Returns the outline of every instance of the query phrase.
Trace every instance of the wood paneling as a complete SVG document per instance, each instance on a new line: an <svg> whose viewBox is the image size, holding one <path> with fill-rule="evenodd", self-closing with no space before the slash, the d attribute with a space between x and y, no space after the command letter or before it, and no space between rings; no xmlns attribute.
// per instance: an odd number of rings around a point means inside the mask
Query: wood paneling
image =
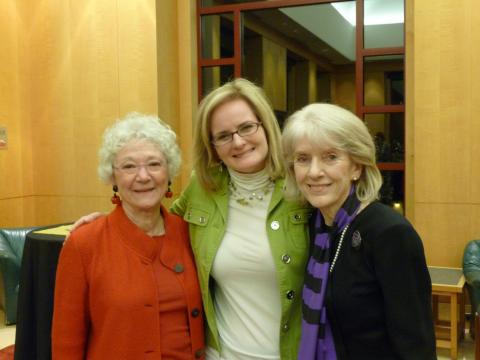
<svg viewBox="0 0 480 360"><path fill-rule="evenodd" d="M180 146L182 151L182 170L178 187L174 188L174 192L178 192L187 185L190 178L190 172L192 168L192 150L193 144L192 139L193 127L197 105L198 94L197 89L197 78L198 80L196 57L197 46L196 41L196 4L195 0L186 0L184 1L178 1L178 42L180 45L178 51L178 73L179 125L178 133Z"/></svg>
<svg viewBox="0 0 480 360"><path fill-rule="evenodd" d="M1 168L9 169L11 176L0 176L0 226L45 224L72 220L85 213L95 210L106 211L110 209L111 188L100 183L96 172L98 148L103 130L116 119L132 111L157 113L156 13L154 0L117 1L65 1L41 0L33 2L11 0L1 3L0 31L2 35L0 65L1 80L10 90L1 94L0 111L8 120L10 142L9 150L0 153ZM15 210L4 214L13 205Z"/></svg>
<svg viewBox="0 0 480 360"><path fill-rule="evenodd" d="M8 137L8 148L0 151L0 226L20 226L24 224L31 224L33 220L29 199L33 192L32 169L32 154L31 131L28 121L29 110L28 103L29 70L28 66L29 50L26 44L27 32L22 15L27 6L26 1L16 0L5 0L0 2L0 125L7 127Z"/></svg>
<svg viewBox="0 0 480 360"><path fill-rule="evenodd" d="M445 0L438 1L428 0L412 2L407 7L407 17L410 5L413 9L410 20L414 24L407 27L407 61L410 50L413 54L413 61L407 63L407 89L414 94L407 95L407 110L413 95L414 101L407 117L407 134L411 139L413 152L407 153L407 170L413 167L413 182L407 181L407 199L412 199L414 210L407 213L422 234L430 265L460 266L464 247L469 240L480 236L480 192L479 187L480 165L478 161L480 130L478 115L480 108L479 86L480 73L477 65L480 59L480 28L479 24L480 2L473 0L467 0L460 4Z"/></svg>

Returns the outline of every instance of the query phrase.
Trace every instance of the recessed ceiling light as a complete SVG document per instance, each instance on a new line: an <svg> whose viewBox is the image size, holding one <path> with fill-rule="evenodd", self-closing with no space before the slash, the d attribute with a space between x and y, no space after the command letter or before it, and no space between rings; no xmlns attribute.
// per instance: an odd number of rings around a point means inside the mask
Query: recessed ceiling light
<svg viewBox="0 0 480 360"><path fill-rule="evenodd" d="M364 0L364 25L396 24L404 22L404 0ZM356 22L356 1L346 1L344 2L336 2L331 4L351 25L355 26Z"/></svg>

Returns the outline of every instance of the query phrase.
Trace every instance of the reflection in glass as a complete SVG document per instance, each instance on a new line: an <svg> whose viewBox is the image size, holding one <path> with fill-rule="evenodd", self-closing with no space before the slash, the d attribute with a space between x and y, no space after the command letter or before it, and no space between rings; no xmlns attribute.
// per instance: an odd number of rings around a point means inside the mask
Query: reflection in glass
<svg viewBox="0 0 480 360"><path fill-rule="evenodd" d="M348 87L342 85L347 81L354 86L355 38L355 29L330 3L274 9L247 11L243 12L242 75L263 87L275 110L284 117L311 102L335 102L335 98L348 99L347 104L354 103L355 93ZM337 92L337 68L340 74L339 89ZM355 4L354 0L348 2Z"/></svg>
<svg viewBox="0 0 480 360"><path fill-rule="evenodd" d="M202 42L202 57L205 59L213 59L233 57L234 52L233 49L233 23L231 19L231 14L222 14L220 15L206 15L201 17Z"/></svg>
<svg viewBox="0 0 480 360"><path fill-rule="evenodd" d="M204 96L214 89L233 79L234 77L234 69L233 65L224 65L226 66L202 67L202 92L201 92Z"/></svg>
<svg viewBox="0 0 480 360"><path fill-rule="evenodd" d="M404 55L385 55L381 56L366 57L364 67L364 104L368 106L383 105L404 104Z"/></svg>
<svg viewBox="0 0 480 360"><path fill-rule="evenodd" d="M383 182L382 186L380 190L380 201L383 203L393 207L396 210L403 213L404 186L404 171L381 171Z"/></svg>
<svg viewBox="0 0 480 360"><path fill-rule="evenodd" d="M386 113L384 114L365 114L365 123L375 140L377 162L404 162L404 113Z"/></svg>
<svg viewBox="0 0 480 360"><path fill-rule="evenodd" d="M404 0L364 0L364 48L400 47L404 46Z"/></svg>

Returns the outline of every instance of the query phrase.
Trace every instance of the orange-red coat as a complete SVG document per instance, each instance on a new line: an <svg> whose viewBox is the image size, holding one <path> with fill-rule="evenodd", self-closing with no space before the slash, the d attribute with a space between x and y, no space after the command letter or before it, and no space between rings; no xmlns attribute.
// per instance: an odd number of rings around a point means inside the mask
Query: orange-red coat
<svg viewBox="0 0 480 360"><path fill-rule="evenodd" d="M111 214L82 227L75 231L62 249L58 266L55 293L55 300L52 333L52 359L161 359L160 326L169 326L160 322L157 287L152 262L159 250L156 241L147 235L127 218L121 206L117 207ZM165 222L166 236L160 260L164 265L176 273L182 285L187 306L192 349L192 359L203 359L204 345L203 313L197 276L188 238L188 229L181 218L170 214L162 207Z"/></svg>

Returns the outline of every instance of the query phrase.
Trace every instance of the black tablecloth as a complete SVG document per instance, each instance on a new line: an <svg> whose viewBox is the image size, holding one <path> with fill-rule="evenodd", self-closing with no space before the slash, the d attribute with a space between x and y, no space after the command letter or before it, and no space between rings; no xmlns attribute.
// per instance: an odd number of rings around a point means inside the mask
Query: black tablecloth
<svg viewBox="0 0 480 360"><path fill-rule="evenodd" d="M39 229L27 234L24 249L22 261L18 303L15 345L15 360L51 360L51 329L53 310L53 304L56 270L59 256L65 236L35 233L39 230L53 228L60 225L55 225Z"/></svg>

